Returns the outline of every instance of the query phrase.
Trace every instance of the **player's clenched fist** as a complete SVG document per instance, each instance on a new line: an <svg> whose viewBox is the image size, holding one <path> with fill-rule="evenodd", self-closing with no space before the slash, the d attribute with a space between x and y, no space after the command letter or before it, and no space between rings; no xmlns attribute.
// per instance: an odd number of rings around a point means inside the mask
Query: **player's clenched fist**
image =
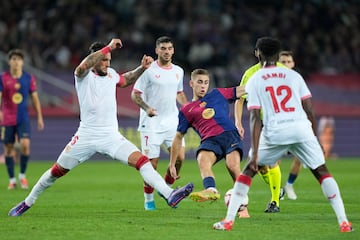
<svg viewBox="0 0 360 240"><path fill-rule="evenodd" d="M111 50L113 50L117 48L121 48L123 45L121 40L116 38L112 39L108 45L108 48L109 46Z"/></svg>
<svg viewBox="0 0 360 240"><path fill-rule="evenodd" d="M143 67L147 69L151 64L154 60L151 56L144 55L141 61L142 68Z"/></svg>

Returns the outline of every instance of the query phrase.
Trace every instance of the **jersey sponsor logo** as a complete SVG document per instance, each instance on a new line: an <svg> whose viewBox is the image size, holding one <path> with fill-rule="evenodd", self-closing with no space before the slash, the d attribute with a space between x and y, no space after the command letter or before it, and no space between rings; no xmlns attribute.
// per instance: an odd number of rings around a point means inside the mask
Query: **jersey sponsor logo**
<svg viewBox="0 0 360 240"><path fill-rule="evenodd" d="M12 97L12 102L16 104L20 104L23 100L23 97L21 93L15 93Z"/></svg>
<svg viewBox="0 0 360 240"><path fill-rule="evenodd" d="M204 107L208 104L205 102L201 102L199 106L203 108Z"/></svg>
<svg viewBox="0 0 360 240"><path fill-rule="evenodd" d="M68 144L67 146L66 144L65 151L67 153L71 150L71 146Z"/></svg>
<svg viewBox="0 0 360 240"><path fill-rule="evenodd" d="M215 110L212 108L209 108L205 109L202 113L202 117L205 119L211 119L215 114Z"/></svg>
<svg viewBox="0 0 360 240"><path fill-rule="evenodd" d="M157 74L156 76L155 74L155 78L159 79L160 77L161 76Z"/></svg>

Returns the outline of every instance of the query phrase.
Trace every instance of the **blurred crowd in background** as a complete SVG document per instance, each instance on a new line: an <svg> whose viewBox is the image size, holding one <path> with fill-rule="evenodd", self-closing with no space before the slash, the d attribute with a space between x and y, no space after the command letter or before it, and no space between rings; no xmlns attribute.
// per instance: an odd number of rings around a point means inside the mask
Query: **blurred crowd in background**
<svg viewBox="0 0 360 240"><path fill-rule="evenodd" d="M139 64L139 60L144 53L154 56L155 38L166 34L175 40L175 51L174 62L184 67L187 73L196 67L204 67L210 69L214 74L217 86L229 86L239 83L243 71L257 61L253 55L255 42L258 37L269 35L279 38L283 43L284 49L293 51L297 65L304 75L313 72L319 72L331 74L344 73L359 73L360 59L360 4L358 0L309 0L305 1L287 0L281 1L245 0L102 0L97 1L83 0L13 0L0 2L0 51L7 52L14 47L23 49L27 54L27 60L30 64L46 71L72 71L82 58L88 54L86 50L91 42L99 40L107 43L113 37L119 37L123 40L124 48L115 53L113 67L121 66L121 72Z"/></svg>

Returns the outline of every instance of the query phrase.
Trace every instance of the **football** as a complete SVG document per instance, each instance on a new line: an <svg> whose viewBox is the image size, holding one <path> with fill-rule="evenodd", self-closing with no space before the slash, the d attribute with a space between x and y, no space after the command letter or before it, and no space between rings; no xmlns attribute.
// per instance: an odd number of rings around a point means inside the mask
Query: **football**
<svg viewBox="0 0 360 240"><path fill-rule="evenodd" d="M230 200L231 196L233 193L233 189L229 189L225 194L224 196L224 200L226 207L228 207ZM244 204L240 205L238 212L239 211L245 210L244 209L246 206L247 208L248 202L249 200L247 195L246 194L246 199Z"/></svg>

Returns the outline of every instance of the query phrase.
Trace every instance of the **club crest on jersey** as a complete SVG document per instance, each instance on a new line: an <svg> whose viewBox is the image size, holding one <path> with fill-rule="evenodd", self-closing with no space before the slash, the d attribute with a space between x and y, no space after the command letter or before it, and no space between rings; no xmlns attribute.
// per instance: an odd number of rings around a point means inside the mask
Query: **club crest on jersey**
<svg viewBox="0 0 360 240"><path fill-rule="evenodd" d="M23 100L23 98L22 94L18 93L15 93L12 97L12 102L16 104L20 104Z"/></svg>
<svg viewBox="0 0 360 240"><path fill-rule="evenodd" d="M215 114L215 110L212 108L207 108L205 109L204 109L202 113L202 117L205 119L211 119Z"/></svg>

